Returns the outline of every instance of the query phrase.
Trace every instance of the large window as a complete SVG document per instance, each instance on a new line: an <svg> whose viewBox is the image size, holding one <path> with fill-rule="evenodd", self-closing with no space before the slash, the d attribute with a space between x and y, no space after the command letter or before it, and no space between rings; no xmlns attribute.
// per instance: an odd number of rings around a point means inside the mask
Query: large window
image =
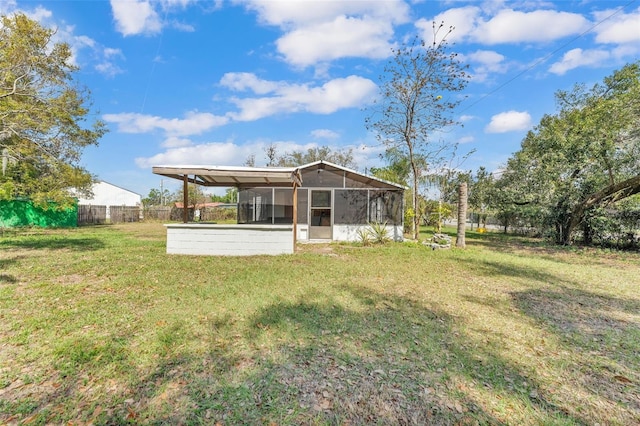
<svg viewBox="0 0 640 426"><path fill-rule="evenodd" d="M368 190L335 190L334 224L367 224L367 210Z"/></svg>
<svg viewBox="0 0 640 426"><path fill-rule="evenodd" d="M238 223L272 223L273 213L273 191L269 188L253 188L239 190Z"/></svg>
<svg viewBox="0 0 640 426"><path fill-rule="evenodd" d="M297 221L298 224L308 224L308 189L298 189L298 198Z"/></svg>
<svg viewBox="0 0 640 426"><path fill-rule="evenodd" d="M275 224L293 224L293 189L274 188L274 213L273 215Z"/></svg>
<svg viewBox="0 0 640 426"><path fill-rule="evenodd" d="M398 191L369 191L369 222L386 223L390 225L398 225L402 224L402 192Z"/></svg>
<svg viewBox="0 0 640 426"><path fill-rule="evenodd" d="M293 189L289 188L251 188L249 189L240 189L238 196L239 201L238 216L238 223L293 224ZM298 213L298 223L307 223L307 190L298 190L298 197L299 206Z"/></svg>

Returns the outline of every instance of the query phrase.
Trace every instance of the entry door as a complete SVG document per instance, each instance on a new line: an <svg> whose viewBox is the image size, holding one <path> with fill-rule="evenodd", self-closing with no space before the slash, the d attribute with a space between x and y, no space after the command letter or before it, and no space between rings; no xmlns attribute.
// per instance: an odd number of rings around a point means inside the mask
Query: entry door
<svg viewBox="0 0 640 426"><path fill-rule="evenodd" d="M309 232L309 239L325 239L332 240L331 210L331 190L311 190Z"/></svg>

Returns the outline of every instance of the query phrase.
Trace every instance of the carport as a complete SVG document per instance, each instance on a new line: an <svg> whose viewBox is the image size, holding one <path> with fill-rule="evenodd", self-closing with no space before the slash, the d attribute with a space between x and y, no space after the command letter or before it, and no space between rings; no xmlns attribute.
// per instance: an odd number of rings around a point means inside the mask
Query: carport
<svg viewBox="0 0 640 426"><path fill-rule="evenodd" d="M239 255L280 254L293 253L295 249L297 230L297 192L302 183L300 171L298 167L271 167L267 168L220 166L154 166L152 170L155 174L182 181L184 194L183 205L189 207L188 184L192 183L208 187L237 187L239 190L243 188L264 187L291 188L293 192L293 224L266 223L262 224L227 224L189 223L187 207L183 211L183 224L167 224L167 253L174 254L215 255Z"/></svg>

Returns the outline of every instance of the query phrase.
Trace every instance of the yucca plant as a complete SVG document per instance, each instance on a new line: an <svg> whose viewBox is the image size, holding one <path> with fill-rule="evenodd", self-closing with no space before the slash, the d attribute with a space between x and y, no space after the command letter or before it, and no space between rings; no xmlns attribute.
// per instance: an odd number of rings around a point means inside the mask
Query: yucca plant
<svg viewBox="0 0 640 426"><path fill-rule="evenodd" d="M382 223L376 222L369 222L371 237L374 243L383 244L387 243L387 242L391 241L391 237L387 228L386 229L387 222Z"/></svg>
<svg viewBox="0 0 640 426"><path fill-rule="evenodd" d="M372 234L370 229L369 228L361 227L356 232L357 237L359 242L364 246L368 246L371 244L372 240Z"/></svg>

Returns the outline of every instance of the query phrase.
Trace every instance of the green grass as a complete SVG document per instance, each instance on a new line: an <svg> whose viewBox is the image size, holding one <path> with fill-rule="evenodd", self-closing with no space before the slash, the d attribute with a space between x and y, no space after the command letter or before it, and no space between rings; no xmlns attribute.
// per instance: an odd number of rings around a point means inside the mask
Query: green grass
<svg viewBox="0 0 640 426"><path fill-rule="evenodd" d="M435 250L416 243L391 243L364 247L349 244L301 245L296 255L232 258L165 255L165 228L160 224L132 224L10 234L0 238L0 424L275 424L279 425L406 424L505 424L522 425L637 424L640 420L640 254L589 249L550 247L538 241L495 234L467 233L467 249Z"/></svg>

